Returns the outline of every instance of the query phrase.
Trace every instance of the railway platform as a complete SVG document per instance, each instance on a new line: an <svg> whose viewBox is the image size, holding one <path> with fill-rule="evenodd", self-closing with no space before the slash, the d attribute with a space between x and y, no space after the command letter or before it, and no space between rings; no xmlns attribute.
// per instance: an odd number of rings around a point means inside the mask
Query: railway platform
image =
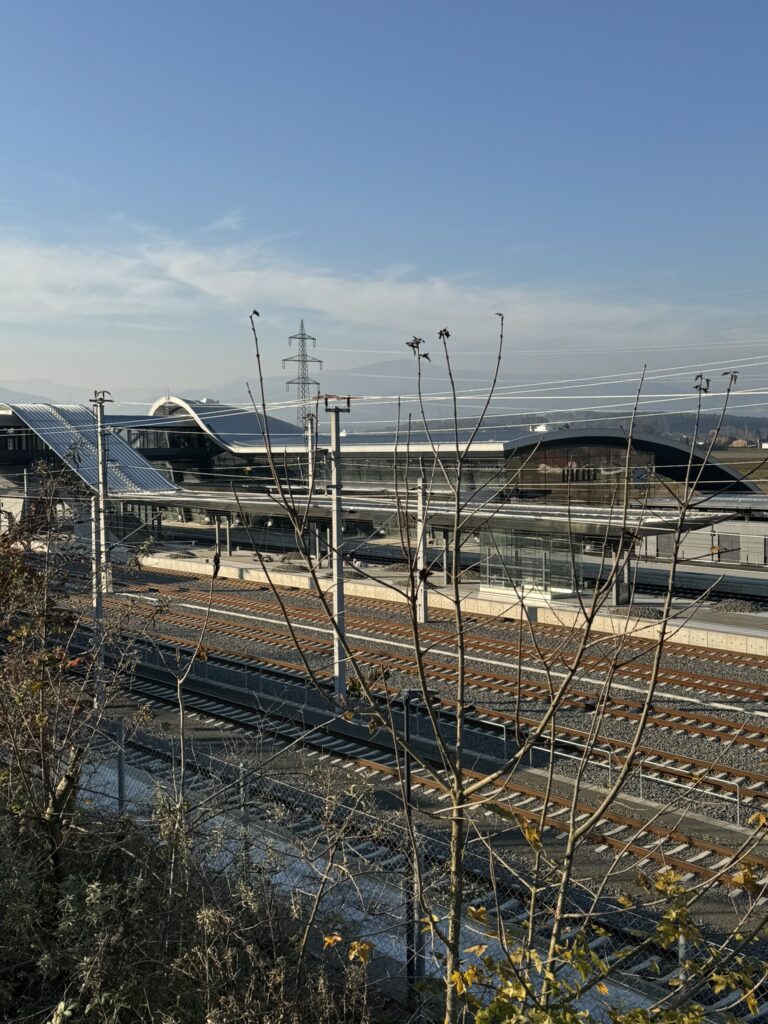
<svg viewBox="0 0 768 1024"><path fill-rule="evenodd" d="M768 657L768 613L730 612L686 599L674 601L666 635L667 641L747 656ZM277 586L311 591L315 584L309 572L297 559L284 560L273 554L264 554L262 563L251 551L235 551L231 555L221 554L219 577L263 584L270 580ZM344 590L351 596L401 603L406 599L398 586L406 583L402 568L377 566L364 562L360 568L350 567ZM478 580L459 583L462 606L465 613L508 619L519 619L523 613L519 599L509 591L499 592L483 587ZM209 576L213 573L214 547L184 548L143 555L140 563L147 567ZM607 608L595 617L594 629L600 632L653 640L659 636L661 624L657 619L632 614L634 609ZM578 629L585 621L579 602L571 598L546 602L533 596L523 595L526 615L534 622ZM453 604L453 587L430 583L429 606L435 609L450 609ZM642 603L650 615L662 606L659 599L649 598ZM330 594L330 571L322 567L317 573L322 585L326 583Z"/></svg>

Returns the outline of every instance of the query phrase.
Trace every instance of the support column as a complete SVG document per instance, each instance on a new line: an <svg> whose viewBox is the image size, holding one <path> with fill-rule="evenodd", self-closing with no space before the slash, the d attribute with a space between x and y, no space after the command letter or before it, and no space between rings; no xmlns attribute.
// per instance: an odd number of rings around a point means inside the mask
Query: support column
<svg viewBox="0 0 768 1024"><path fill-rule="evenodd" d="M424 478L420 477L417 484L417 556L416 605L417 621L422 624L428 621L427 537L426 518L426 495Z"/></svg>
<svg viewBox="0 0 768 1024"><path fill-rule="evenodd" d="M630 604L629 568L630 560L630 552L624 550L623 544L619 543L615 553L613 572L613 604L618 606Z"/></svg>
<svg viewBox="0 0 768 1024"><path fill-rule="evenodd" d="M326 410L330 413L331 429L331 509L332 513L330 558L332 569L333 612L335 625L334 636L334 673L336 698L339 703L343 703L346 699L347 654L345 648L345 614L342 516L342 491L340 425L340 411L349 411L349 401L347 397L345 409L337 405L330 406L326 397Z"/></svg>
<svg viewBox="0 0 768 1024"><path fill-rule="evenodd" d="M215 539L215 549L216 553L220 555L221 550L220 527L220 518L217 513L214 517Z"/></svg>
<svg viewBox="0 0 768 1024"><path fill-rule="evenodd" d="M321 540L320 525L316 522L312 528L314 539L314 544L315 566L320 568L322 557L322 545Z"/></svg>
<svg viewBox="0 0 768 1024"><path fill-rule="evenodd" d="M112 399L106 397L110 393L106 391L96 391L93 400L95 411L97 442L98 488L99 555L99 568L101 580L101 594L110 593L112 589L106 516L108 491L107 479L107 460L106 439L104 419L104 404Z"/></svg>
<svg viewBox="0 0 768 1024"><path fill-rule="evenodd" d="M443 543L443 586L449 586L451 582L450 551L450 534L447 530L442 533Z"/></svg>
<svg viewBox="0 0 768 1024"><path fill-rule="evenodd" d="M94 494L91 498L91 548L92 604L94 615L94 634L101 620L101 592L100 579L101 573L100 558L98 497Z"/></svg>
<svg viewBox="0 0 768 1024"><path fill-rule="evenodd" d="M305 414L305 429L307 449L307 478L308 502L314 496L315 484L316 458L317 456L316 449L316 436L315 427L316 419L315 414L310 412Z"/></svg>
<svg viewBox="0 0 768 1024"><path fill-rule="evenodd" d="M101 558L100 523L99 500L97 494L91 497L91 555L92 585L92 633L94 696L93 700L94 708L99 709L104 704L103 655L103 580Z"/></svg>
<svg viewBox="0 0 768 1024"><path fill-rule="evenodd" d="M231 525L231 514L228 513L225 518L225 534L226 554L231 557L232 554Z"/></svg>

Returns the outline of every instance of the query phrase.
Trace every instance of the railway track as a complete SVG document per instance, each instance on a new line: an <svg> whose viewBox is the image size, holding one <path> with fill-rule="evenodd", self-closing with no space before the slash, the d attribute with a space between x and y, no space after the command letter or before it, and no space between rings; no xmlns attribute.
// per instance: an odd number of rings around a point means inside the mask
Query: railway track
<svg viewBox="0 0 768 1024"><path fill-rule="evenodd" d="M725 718L691 709L659 706L653 709L647 720L650 726L668 731L692 735L712 741L768 751L768 726ZM519 680L501 672L467 666L465 673L467 688L477 693L548 704L550 695L547 685L523 677ZM292 644L288 625L276 621L268 625L233 622L211 613L208 623L209 632L242 640L283 646ZM356 660L367 667L401 671L412 675L417 673L415 659L404 654L378 651L362 647L357 639L352 645ZM642 716L643 702L610 695L602 708L608 718L636 723ZM202 630L204 616L190 610L181 611L171 610L160 613L157 621L189 631ZM424 663L429 679L449 684L457 682L456 665L427 654ZM594 711L598 702L595 692L571 686L563 699L562 706L571 710ZM331 655L330 639L306 637L302 632L301 643L306 654ZM359 636L360 620L353 620L349 630ZM393 628L392 636L406 636ZM372 636L370 643L381 642Z"/></svg>
<svg viewBox="0 0 768 1024"><path fill-rule="evenodd" d="M661 666L658 676L658 686L690 690L694 693L768 703L768 683L750 682ZM653 650L652 642L623 635L620 639L620 653L631 652L629 657L612 658L585 654L580 660L580 668L593 673L610 674L646 684L652 677L652 667L637 660ZM541 652L534 643L521 642L519 634L497 639L476 634L469 630L465 638L466 647L476 653L508 658L511 651L523 660L541 662ZM756 668L768 672L768 658L737 652L716 651L665 641L665 651L670 655L718 664L732 664L742 668ZM217 593L216 604L244 613L279 614L275 601L254 595L252 586L235 581L246 596L240 597L227 593ZM410 623L357 615L349 615L349 626L409 640L412 636ZM533 628L536 639L552 638L565 642L573 637L573 631L558 626L536 624ZM422 642L434 644L450 642L453 633L430 625L420 627ZM375 599L349 598L348 611L368 609L392 611L392 604ZM323 609L301 606L301 616L308 621L325 624L328 619ZM511 632L515 627L512 623L472 616L480 624ZM550 668L568 669L567 653L558 650ZM594 643L617 644L617 637L602 633L594 633ZM451 613L443 609L431 613L431 622L450 621ZM150 585L143 590L159 589ZM254 593L265 593L264 587ZM177 596L179 591L177 587L172 593Z"/></svg>
<svg viewBox="0 0 768 1024"><path fill-rule="evenodd" d="M599 850L612 850L617 856L632 856L641 862L676 868L685 878L721 884L737 892L743 886L739 873L744 862L749 864L761 888L768 887L768 856L752 850L742 862L733 847L694 835L679 828L669 828L635 814L613 807L608 809L590 831L589 840ZM300 725L287 723L255 710L246 703L212 696L206 685L191 676L184 685L185 706L210 720L273 735L280 744L299 743L306 748L328 754L366 774L395 780L400 776L395 754L383 749L372 754L371 746L330 731L309 733ZM491 794L477 795L471 802L487 814L528 821L541 828L541 840L571 831L571 807L575 825L580 825L595 812L595 807L584 800L573 803L571 794L551 790L546 796L536 786L513 777L496 785ZM167 705L176 706L176 693L173 684L139 677L131 685L133 693ZM414 771L414 787L434 791L440 799L446 799L448 780L440 778L440 769L433 765L433 775L418 767ZM478 772L468 768L467 777L474 780L484 777Z"/></svg>
<svg viewBox="0 0 768 1024"><path fill-rule="evenodd" d="M702 794L728 795L747 807L768 805L768 775L740 768L735 769L688 755L680 755L642 743L636 748L632 761L642 764L642 772L646 779L671 782L696 788ZM581 756L588 748L591 762L601 764L611 770L620 770L625 764L632 745L630 741L604 735L594 737L587 731L556 724L557 752ZM476 704L471 709L472 716L493 724L513 735L518 728L522 739L539 725L539 719L523 714L517 715ZM254 670L264 664L276 669L302 674L306 670L297 655L296 660L272 658L260 655L253 659ZM364 652L358 654L358 660L369 667L394 668L392 659L375 653L370 657ZM307 652L330 656L333 650L327 642L311 640L305 648ZM265 632L259 636L261 642L285 643L288 634ZM233 655L231 649L206 643L206 650L224 657ZM435 696L440 706L456 710L456 702L447 697ZM180 643L177 635L156 632L157 639L170 643ZM382 683L372 682L372 688L394 696L398 692ZM321 670L317 674L318 681L332 684L332 674ZM412 661L408 669L413 670Z"/></svg>
<svg viewBox="0 0 768 1024"><path fill-rule="evenodd" d="M696 787L700 793L728 796L749 808L752 803L762 806L768 786L768 778L760 772L731 768L706 759L676 753L644 744L634 754L641 759L644 778ZM649 725L666 731L701 737L723 744L732 744L764 750L768 747L768 728L693 711L656 708L650 717ZM500 673L476 672L470 668L467 677L471 689L496 696L506 694L526 700L548 701L548 690L536 681L524 680L521 684ZM287 628L282 620L268 626L250 621L246 624L224 620L214 615L208 624L212 631L241 640L284 646L291 643ZM607 765L609 771L622 768L629 745L627 741L601 734L591 751L591 762ZM367 650L358 646L355 654L361 664L369 668L394 669L413 674L415 668L413 658ZM275 613L274 602L255 601L252 587L241 584L237 589L246 591L241 600L230 594L217 594L217 602L230 608ZM572 750L577 756L590 741L588 732L558 725L557 734L561 751ZM641 702L612 698L605 707L608 717L633 722L640 718ZM408 625L391 621L358 619L353 621L356 629L372 626L380 633L385 626L395 637L411 638ZM162 620L181 629L198 630L202 624L202 618L191 612L165 612ZM450 684L456 677L453 664L428 659L427 667L431 677ZM588 691L570 690L564 705L577 710L588 709L595 696ZM329 641L302 635L302 646L307 653L329 656ZM483 717L502 725L514 726L515 717L497 709L482 707ZM326 623L323 610L301 607L301 618ZM302 672L301 662L282 659L271 662L276 666ZM470 637L475 646L494 651L497 645L485 637ZM524 715L517 720L525 731L536 727L536 719ZM155 592L159 589L148 583L141 590ZM444 640L450 635L441 631L438 636Z"/></svg>
<svg viewBox="0 0 768 1024"><path fill-rule="evenodd" d="M714 879L722 873L733 850L676 830L648 829L640 817L614 815L596 827L593 840L602 848L625 852L658 863L671 863L696 877ZM659 777L698 787L703 792L740 793L746 802L763 807L768 790L768 778L760 772L712 768L710 762L676 755L647 745L637 752L643 759L647 777ZM724 742L750 746L762 751L768 748L768 728L674 708L652 713L650 723L659 728L689 733ZM213 613L209 625L212 633L284 647L289 639L285 623L247 624L230 622ZM469 684L479 692L521 695L525 699L546 700L549 691L534 681L524 680L520 685L499 673L469 670ZM246 591L242 595L217 593L217 603L249 615L263 611L275 616L275 601L255 597L251 586L230 587L227 580L227 590ZM504 812L539 819L544 806L535 791L516 786L512 798L507 791L497 798ZM413 660L402 655L359 649L356 653L363 665L414 672ZM201 616L179 608L179 587L175 588L173 608L164 611L158 620L163 626L187 630L200 628ZM349 629L384 631L394 637L410 638L410 629L402 622L356 616ZM622 765L630 744L614 737L599 737L592 756ZM554 832L566 832L570 826L565 817L571 800L554 796L545 816L545 828ZM640 702L611 699L609 714L632 721L639 717ZM429 657L427 667L429 675L448 683L455 678L455 665ZM558 730L558 743L572 743L577 750L590 741L588 731L565 727ZM501 727L512 725L516 717L494 708L475 708L472 712ZM252 670L267 663L279 670L302 671L301 663L259 657L252 662ZM327 638L301 638L307 652L327 656L331 651ZM472 635L472 650L498 654L500 641ZM569 696L570 706L587 711L595 695L589 691L574 691ZM428 626L423 639L436 644L451 638L449 630ZM301 606L301 619L325 623L324 611ZM183 648L184 641L170 633L162 633L162 625L157 636ZM758 860L754 867L765 876L760 882L768 883L768 860ZM225 648L214 648L206 641L208 651L225 658L233 653ZM370 769L380 772L397 767L383 760ZM579 804L577 821L591 813L588 805ZM523 729L536 727L535 717L519 720ZM148 583L142 590L162 594L161 589ZM384 603L365 601L366 610ZM428 779L418 783L428 787L434 785ZM646 837L641 843L636 840L635 832ZM356 752L358 761L371 760ZM509 655L509 640L504 645L504 653ZM441 698L443 705L450 706L449 698ZM678 857L686 849L694 852Z"/></svg>
<svg viewBox="0 0 768 1024"><path fill-rule="evenodd" d="M209 778L226 787L218 799L243 822L243 804L247 803L246 828L265 828L270 835L284 831L309 849L314 864L330 848L328 801L279 782L273 783L259 778L252 787L249 772L243 780L243 765L225 764L190 747L187 757L187 792L191 798L209 799ZM661 998L665 992L664 983L678 974L681 966L676 951L655 942L638 946L637 954L626 960L625 950L638 945L638 934L651 935L655 918L639 920L610 897L602 896L596 915L588 908L595 925L587 925L583 932L588 948L609 963L616 957L622 959L621 982L633 989L640 980ZM410 874L411 864L406 842L393 846L389 833L380 838L365 814L359 815L355 809L338 807L331 812L331 823L345 831L341 842L334 840L346 860L357 862L365 876L376 878L376 886L389 883L400 892L402 874ZM528 926L529 894L518 875L510 875L500 864L491 880L486 859L467 851L465 873L469 911L485 907L509 936ZM173 790L179 754L176 744L155 737L128 738L123 741L132 767L145 771L153 783ZM448 852L446 844L435 841L434 833L424 835L416 822L422 853L422 879L426 890L440 885ZM395 783L392 766L363 757L355 771ZM334 749L313 750L330 764L345 768L348 763ZM721 994L711 990L701 995L706 1006L716 1011L725 1003ZM91 745L106 759L114 755L114 739ZM546 926L536 932L544 949L549 936ZM230 725L234 732L247 737L248 729L239 723ZM146 702L162 707L165 701L147 695ZM274 747L285 746L288 739L275 736ZM200 712L205 722L216 719Z"/></svg>

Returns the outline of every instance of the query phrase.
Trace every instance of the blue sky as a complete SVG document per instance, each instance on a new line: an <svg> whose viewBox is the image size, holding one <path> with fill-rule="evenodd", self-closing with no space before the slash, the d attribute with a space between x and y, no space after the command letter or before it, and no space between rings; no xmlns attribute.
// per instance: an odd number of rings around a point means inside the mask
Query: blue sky
<svg viewBox="0 0 768 1024"><path fill-rule="evenodd" d="M767 162L765 45L768 9L763 2L615 2L336 2L180 2L5 4L0 49L3 158L0 165L0 326L6 381L41 376L102 386L197 385L242 373L248 359L247 310L257 304L275 368L302 314L331 366L400 357L403 339L451 324L461 357L490 348L494 313L503 303L523 373L552 373L552 359L566 372L695 362L699 341L707 355L754 355L768 335L766 264Z"/></svg>

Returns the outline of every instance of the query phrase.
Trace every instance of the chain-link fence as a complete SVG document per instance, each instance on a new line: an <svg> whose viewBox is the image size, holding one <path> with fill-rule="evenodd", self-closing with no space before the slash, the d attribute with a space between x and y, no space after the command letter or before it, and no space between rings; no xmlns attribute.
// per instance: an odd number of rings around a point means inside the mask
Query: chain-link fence
<svg viewBox="0 0 768 1024"><path fill-rule="evenodd" d="M321 955L325 941L346 949L352 943L365 943L377 963L376 984L423 989L423 981L441 972L443 947L440 931L449 897L449 849L446 830L440 823L450 803L432 795L430 814L424 813L417 796L410 815L405 814L399 777L383 778L375 769L294 748L277 753L234 735L228 750L197 736L182 745L176 732L138 728L120 721L104 722L82 775L79 799L102 814L129 815L135 822L153 823L170 807L183 808L184 826L200 861L219 873L254 884L266 881L278 895L284 911L313 930L315 954ZM490 957L504 957L495 924L502 919L507 942L524 933L529 915L525 881L503 841L503 823L490 819L485 834L477 821L464 858L466 912L461 949L483 948ZM647 1006L647 995L623 989L615 995L625 1005ZM543 906L548 897L544 888L539 895ZM594 1013L605 1007L596 1000Z"/></svg>
<svg viewBox="0 0 768 1024"><path fill-rule="evenodd" d="M447 848L444 839L418 825L409 827L395 788L391 788L386 813L372 805L370 789L353 769L320 757L306 759L312 768L293 772L262 753L251 757L246 744L234 744L230 755L212 751L194 739L181 746L177 737L135 728L120 721L104 721L92 745L80 781L80 804L101 814L127 815L149 827L169 806L183 807L184 821L199 857L217 870L250 880L266 877L285 897L285 905L298 919L311 920L319 937L341 935L343 940L369 943L388 978L403 980L406 969L416 980L437 970L439 944L426 924L432 914L438 920L445 895Z"/></svg>

